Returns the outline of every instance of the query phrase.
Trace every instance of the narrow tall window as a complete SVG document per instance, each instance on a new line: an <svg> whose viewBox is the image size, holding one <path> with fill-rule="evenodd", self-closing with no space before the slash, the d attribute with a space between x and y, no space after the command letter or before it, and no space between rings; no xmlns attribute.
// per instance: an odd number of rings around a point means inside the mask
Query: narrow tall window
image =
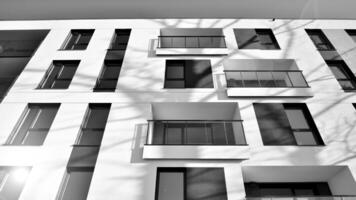
<svg viewBox="0 0 356 200"><path fill-rule="evenodd" d="M328 50L335 50L335 48L333 46L322 31L323 30L317 29L306 29L306 31L312 41L316 47L319 51Z"/></svg>
<svg viewBox="0 0 356 200"><path fill-rule="evenodd" d="M331 70L335 77L338 81L343 90L355 90L356 88L356 79L354 75L350 69L348 67L344 61L326 61L327 64Z"/></svg>
<svg viewBox="0 0 356 200"><path fill-rule="evenodd" d="M60 104L29 104L22 118L19 120L18 125L15 129L13 133L8 140L7 144L14 145L42 145L47 135L53 121L59 108Z"/></svg>
<svg viewBox="0 0 356 200"><path fill-rule="evenodd" d="M110 50L126 50L130 35L131 31L131 29L116 29L115 31L115 35L112 41L110 46Z"/></svg>
<svg viewBox="0 0 356 200"><path fill-rule="evenodd" d="M40 84L39 89L67 89L69 86L76 71L80 61L53 61L52 65L47 72L44 77Z"/></svg>
<svg viewBox="0 0 356 200"><path fill-rule="evenodd" d="M0 199L3 200L17 200L19 199L24 186L25 186L26 181L31 169L30 167L1 167L0 170Z"/></svg>
<svg viewBox="0 0 356 200"><path fill-rule="evenodd" d="M267 145L325 145L324 144L315 124L305 104L295 104L261 103L255 103L254 107L258 122L262 137L263 143Z"/></svg>
<svg viewBox="0 0 356 200"><path fill-rule="evenodd" d="M269 50L273 50L280 49L280 48L276 39L271 29L234 29L235 36L238 46L239 49L254 49Z"/></svg>
<svg viewBox="0 0 356 200"><path fill-rule="evenodd" d="M96 85L94 89L95 92L100 91L115 91L118 80L119 75L120 73L122 62L122 60L109 60L105 61L98 79L97 80Z"/></svg>
<svg viewBox="0 0 356 200"><path fill-rule="evenodd" d="M213 88L213 83L211 65L209 60L166 60L166 66L165 83L164 87L167 88Z"/></svg>
<svg viewBox="0 0 356 200"><path fill-rule="evenodd" d="M92 36L94 32L94 30L71 30L70 34L63 48L65 50L85 50L87 47Z"/></svg>
<svg viewBox="0 0 356 200"><path fill-rule="evenodd" d="M86 115L82 124L81 129L73 149L67 166L66 173L62 182L61 188L58 194L57 200L66 200L70 199L81 200L86 200L95 166L101 143L107 120L111 104L89 104L89 107L86 113Z"/></svg>
<svg viewBox="0 0 356 200"><path fill-rule="evenodd" d="M157 170L156 191L156 195L155 200L193 200L197 199L216 200L227 200L227 194L225 181L224 168L158 168Z"/></svg>

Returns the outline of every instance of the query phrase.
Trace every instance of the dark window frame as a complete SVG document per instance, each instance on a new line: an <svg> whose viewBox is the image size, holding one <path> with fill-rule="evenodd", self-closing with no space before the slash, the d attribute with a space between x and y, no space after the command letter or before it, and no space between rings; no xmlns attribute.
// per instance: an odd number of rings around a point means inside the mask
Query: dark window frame
<svg viewBox="0 0 356 200"><path fill-rule="evenodd" d="M184 61L185 60L176 60L172 61L170 60L166 60L165 72L165 76L164 87L166 89L182 89L186 88L186 82L185 78L186 70L186 65ZM178 63L182 64L183 72L183 78L168 78L169 74L169 72L168 68L171 67L178 67L173 65L170 66L168 63L169 62L180 62ZM167 85L166 81L181 81L185 84L184 85L183 87L171 88L173 87L167 87Z"/></svg>
<svg viewBox="0 0 356 200"><path fill-rule="evenodd" d="M46 72L40 83L36 89L68 89L75 75L77 70L80 63L80 60L54 60L51 65L49 69ZM61 78L59 77L61 73L64 69L66 67L71 67L75 68L73 74L74 75L70 78ZM57 81L67 81L67 86L62 88L54 87L54 83ZM56 74L52 74L56 68L60 68Z"/></svg>
<svg viewBox="0 0 356 200"><path fill-rule="evenodd" d="M72 29L68 35L64 43L60 49L61 50L71 50L69 51L76 50L86 50L88 46L95 31L95 29ZM86 36L85 34L91 35L90 36L90 38L89 38L87 43L83 44L78 43L82 37ZM76 46L84 46L85 44L85 47L80 48L76 48ZM75 39L74 41L74 37L76 37Z"/></svg>
<svg viewBox="0 0 356 200"><path fill-rule="evenodd" d="M312 42L318 51L332 51L336 50L335 48L327 37L323 32L321 29L305 29L306 32ZM323 42L319 43L315 43L317 42L312 39L312 36L317 36ZM325 46L326 47L321 47L321 46Z"/></svg>
<svg viewBox="0 0 356 200"><path fill-rule="evenodd" d="M117 83L121 72L122 64L123 60L105 60L100 72L95 85L93 89L94 92L112 92L116 90ZM106 78L104 77L106 69L109 68L118 68L118 76L115 78ZM109 87L103 88L105 87L100 86L103 82L104 81L111 81L116 82L115 87Z"/></svg>
<svg viewBox="0 0 356 200"><path fill-rule="evenodd" d="M340 60L327 60L325 61L334 76L334 78L338 81L340 86L343 90L347 92L350 91L356 91L356 77L344 61ZM339 71L346 77L350 77L348 78L337 78L332 70L330 69L331 67L335 67L339 69ZM340 81L347 81L355 88L353 89L348 89L343 87L340 83ZM333 66L330 66L331 65Z"/></svg>
<svg viewBox="0 0 356 200"><path fill-rule="evenodd" d="M42 146L52 125L55 119L61 104L59 103L28 103L26 107L22 113L11 133L7 139L4 145L15 146ZM53 118L51 122L50 123L48 128L31 128L31 127L34 123L39 115L41 111L40 109L37 113L35 117L30 119L28 118L28 114L31 112L31 108L36 109L56 108L56 110ZM31 131L46 131L46 136L43 140L42 144L22 144L30 132ZM19 137L19 132L27 120L29 120L29 125L28 129L26 129L26 134L20 139L21 143L19 144L14 144L15 141L17 137Z"/></svg>

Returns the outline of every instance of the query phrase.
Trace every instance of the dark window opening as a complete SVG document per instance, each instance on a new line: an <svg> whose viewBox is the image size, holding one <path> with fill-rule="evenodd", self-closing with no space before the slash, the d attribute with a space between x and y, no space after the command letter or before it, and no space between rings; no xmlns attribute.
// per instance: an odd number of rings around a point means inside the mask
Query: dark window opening
<svg viewBox="0 0 356 200"><path fill-rule="evenodd" d="M255 103L254 107L264 145L290 145L307 146L324 145L321 137L309 111L305 104L294 104L288 103L284 104L272 103Z"/></svg>
<svg viewBox="0 0 356 200"><path fill-rule="evenodd" d="M117 29L116 31L115 29L115 34L110 46L110 50L126 50L130 35L131 31L131 29Z"/></svg>
<svg viewBox="0 0 356 200"><path fill-rule="evenodd" d="M254 49L273 50L280 49L280 48L276 39L271 29L234 29L235 36L238 46L239 49Z"/></svg>
<svg viewBox="0 0 356 200"><path fill-rule="evenodd" d="M155 200L194 200L198 199L211 200L227 200L227 194L225 181L224 168L158 168L157 171L156 187L156 191Z"/></svg>
<svg viewBox="0 0 356 200"><path fill-rule="evenodd" d="M306 29L306 31L312 41L316 47L319 51L328 50L335 50L335 49L328 39L322 31L323 30L317 29Z"/></svg>
<svg viewBox="0 0 356 200"><path fill-rule="evenodd" d="M38 88L41 89L67 89L69 86L76 71L80 61L53 61L52 65L46 73Z"/></svg>
<svg viewBox="0 0 356 200"><path fill-rule="evenodd" d="M108 60L106 61L105 61L101 71L98 79L97 80L96 85L94 88L94 92L103 91L115 91L118 80L118 78L120 73L122 62L122 60Z"/></svg>
<svg viewBox="0 0 356 200"><path fill-rule="evenodd" d="M66 42L63 49L66 50L85 50L87 47L94 32L94 30L71 30L70 35Z"/></svg>
<svg viewBox="0 0 356 200"><path fill-rule="evenodd" d="M327 182L299 182L293 183L289 182L285 183L259 183L252 182L248 183L245 183L245 189L247 198L248 197L302 197L325 196L332 196L329 186Z"/></svg>
<svg viewBox="0 0 356 200"><path fill-rule="evenodd" d="M211 65L209 60L166 60L166 68L164 88L213 88L213 83Z"/></svg>
<svg viewBox="0 0 356 200"><path fill-rule="evenodd" d="M347 34L351 37L354 42L356 42L356 30L345 30Z"/></svg>
<svg viewBox="0 0 356 200"><path fill-rule="evenodd" d="M42 145L48 133L54 119L59 108L60 104L29 104L24 113L22 117L18 122L18 126L16 126L13 133L8 140L7 144L14 145Z"/></svg>
<svg viewBox="0 0 356 200"><path fill-rule="evenodd" d="M346 91L351 90L355 90L356 88L356 79L354 75L344 61L326 61L327 64L331 70L337 80L342 88L342 89Z"/></svg>

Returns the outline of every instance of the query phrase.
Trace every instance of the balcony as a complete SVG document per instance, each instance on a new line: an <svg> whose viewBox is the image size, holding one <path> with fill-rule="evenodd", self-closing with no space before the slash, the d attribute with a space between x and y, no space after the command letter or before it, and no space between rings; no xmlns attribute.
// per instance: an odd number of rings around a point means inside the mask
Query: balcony
<svg viewBox="0 0 356 200"><path fill-rule="evenodd" d="M356 196L347 195L343 196L338 195L336 196L303 196L285 197L246 197L245 200L355 200L356 198Z"/></svg>
<svg viewBox="0 0 356 200"><path fill-rule="evenodd" d="M159 36L156 50L156 54L159 55L205 55L227 55L228 53L225 41L225 36L221 35L211 36L202 35L200 36Z"/></svg>
<svg viewBox="0 0 356 200"><path fill-rule="evenodd" d="M196 158L203 159L245 159L249 156L247 152L248 148L245 137L242 122L242 120L149 120L148 123L147 140L144 149L144 153L143 157L146 159L170 158L181 159L192 159Z"/></svg>

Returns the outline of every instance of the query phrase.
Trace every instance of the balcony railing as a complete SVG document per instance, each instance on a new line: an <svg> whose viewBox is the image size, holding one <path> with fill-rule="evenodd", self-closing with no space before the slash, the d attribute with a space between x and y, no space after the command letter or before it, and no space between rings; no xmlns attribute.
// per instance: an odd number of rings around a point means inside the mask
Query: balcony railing
<svg viewBox="0 0 356 200"><path fill-rule="evenodd" d="M159 36L158 39L158 48L226 48L225 37L226 36Z"/></svg>
<svg viewBox="0 0 356 200"><path fill-rule="evenodd" d="M273 87L304 88L309 87L301 71L296 70L290 71L280 71L272 70L274 71L258 70L254 71L246 70L225 70L225 74L227 82L227 87Z"/></svg>
<svg viewBox="0 0 356 200"><path fill-rule="evenodd" d="M38 40L0 40L0 57L27 57L32 55L32 54L36 49L38 45L42 41Z"/></svg>
<svg viewBox="0 0 356 200"><path fill-rule="evenodd" d="M305 196L287 197L246 197L245 200L356 200L356 195L354 196L344 195L340 196L339 195L335 196Z"/></svg>
<svg viewBox="0 0 356 200"><path fill-rule="evenodd" d="M149 120L148 122L147 145L246 145L246 141L242 124L242 120Z"/></svg>

